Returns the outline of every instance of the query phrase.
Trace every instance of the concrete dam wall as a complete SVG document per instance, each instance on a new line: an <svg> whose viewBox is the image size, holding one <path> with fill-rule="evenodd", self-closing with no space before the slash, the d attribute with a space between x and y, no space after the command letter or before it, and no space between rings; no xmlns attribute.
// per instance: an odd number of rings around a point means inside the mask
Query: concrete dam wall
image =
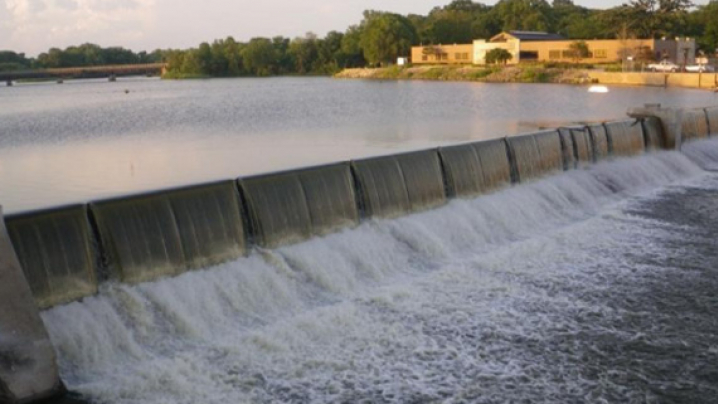
<svg viewBox="0 0 718 404"><path fill-rule="evenodd" d="M0 280L8 276L21 285L10 292L31 318L10 307L0 307L0 403L6 394L8 402L28 402L62 390L55 367L50 367L44 382L29 389L27 383L38 370L29 365L20 370L5 359L21 350L5 340L6 330L17 330L20 339L40 341L33 360L24 363L54 363L53 353L38 317L32 328L23 327L38 311L94 295L103 282L139 283L176 275L239 258L255 248L271 248L297 242L355 226L364 220L396 217L441 206L452 198L470 198L567 170L579 169L610 158L637 155L648 151L669 148L673 144L718 134L718 108L683 111L678 124L652 116L592 125L559 129L309 168L261 175L20 214L4 217L8 235L0 234L0 247L10 252L0 257Z"/></svg>

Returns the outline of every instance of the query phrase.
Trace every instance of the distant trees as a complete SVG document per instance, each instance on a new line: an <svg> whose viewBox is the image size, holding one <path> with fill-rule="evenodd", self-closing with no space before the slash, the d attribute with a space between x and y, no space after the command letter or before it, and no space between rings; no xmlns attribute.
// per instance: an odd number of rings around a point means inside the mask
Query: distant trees
<svg viewBox="0 0 718 404"><path fill-rule="evenodd" d="M547 31L551 30L552 18L551 20L552 7L544 0L501 0L495 5L494 9L498 18L503 22L502 27L503 30L518 30L541 31Z"/></svg>
<svg viewBox="0 0 718 404"><path fill-rule="evenodd" d="M0 71L7 71L27 69L31 66L31 60L26 58L24 53L18 53L11 51L0 51Z"/></svg>
<svg viewBox="0 0 718 404"><path fill-rule="evenodd" d="M633 20L634 24L633 28L641 37L673 36L683 32L686 28L689 8L695 5L691 0L631 0L628 5L627 10L627 16Z"/></svg>
<svg viewBox="0 0 718 404"><path fill-rule="evenodd" d="M486 53L485 60L487 64L505 64L514 57L508 50L500 48L494 48Z"/></svg>
<svg viewBox="0 0 718 404"><path fill-rule="evenodd" d="M241 51L244 68L249 74L260 76L267 76L277 71L277 55L273 44L271 40L266 38L253 38Z"/></svg>
<svg viewBox="0 0 718 404"><path fill-rule="evenodd" d="M626 0L626 4L605 10L591 9L579 6L572 0L500 0L493 6L470 0L454 0L444 6L437 6L426 15L403 15L369 10L364 13L362 21L343 32L332 31L321 37L312 33L292 39L283 37L255 38L242 42L229 37L199 44L196 48L181 50L160 50L136 53L121 47L103 47L88 43L63 49L53 48L33 59L11 51L0 51L0 70L14 70L24 68L87 66L101 64L148 63L163 61L169 63L169 77L206 76L231 76L291 74L331 74L344 68L391 64L400 56L409 56L411 45L439 46L443 44L469 43L475 39L489 38L504 30L532 30L558 33L577 41L572 50L578 61L589 51L579 45L583 39L618 39L626 43L626 52L636 52L629 48L629 39L689 36L696 39L700 48L707 54L714 54L718 45L718 0L693 8L691 0Z"/></svg>
<svg viewBox="0 0 718 404"><path fill-rule="evenodd" d="M718 50L718 1L711 1L707 4L702 6L698 6L697 10L691 13L688 18L688 30L687 34L696 38L700 48L708 54L715 54Z"/></svg>
<svg viewBox="0 0 718 404"><path fill-rule="evenodd" d="M33 63L33 67L51 68L85 66L119 64L151 63L160 61L162 56L160 51L155 51L151 53L143 52L136 53L128 49L120 47L113 47L103 48L95 44L86 43L78 46L71 46L63 50L56 48L51 48L48 52L40 54Z"/></svg>
<svg viewBox="0 0 718 404"><path fill-rule="evenodd" d="M359 43L363 51L363 56L368 63L375 65L380 65L393 63L399 55L408 55L412 45L416 44L418 39L415 28L407 18L397 14L372 11L366 11L361 26L362 31Z"/></svg>

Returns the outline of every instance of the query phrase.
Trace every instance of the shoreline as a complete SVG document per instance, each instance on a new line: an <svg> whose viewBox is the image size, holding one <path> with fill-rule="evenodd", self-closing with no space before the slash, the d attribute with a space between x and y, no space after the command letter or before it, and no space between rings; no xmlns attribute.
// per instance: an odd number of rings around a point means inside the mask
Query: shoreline
<svg viewBox="0 0 718 404"><path fill-rule="evenodd" d="M360 68L346 69L332 76L338 79L399 80L416 80L491 83L538 83L584 85L595 84L640 87L671 87L699 89L713 91L718 91L718 73L701 73L619 72L609 72L601 70L585 68L547 67L539 65L498 66L444 65L418 66L404 67L394 66L383 68Z"/></svg>
<svg viewBox="0 0 718 404"><path fill-rule="evenodd" d="M431 65L433 66L420 66L404 67L394 66L383 68L360 68L346 69L334 75L333 78L346 79L404 80L451 81L459 81L493 83L544 83L567 84L590 84L590 78L584 69L575 69L535 66L525 66L519 67L515 66L501 67L492 66L488 67L478 66L455 65L451 66Z"/></svg>

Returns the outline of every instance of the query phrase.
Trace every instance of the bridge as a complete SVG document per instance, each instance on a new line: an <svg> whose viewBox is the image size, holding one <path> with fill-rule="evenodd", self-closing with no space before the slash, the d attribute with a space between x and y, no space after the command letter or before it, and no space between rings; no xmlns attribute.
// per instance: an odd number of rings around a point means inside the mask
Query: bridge
<svg viewBox="0 0 718 404"><path fill-rule="evenodd" d="M108 65L42 69L32 70L24 70L4 72L0 72L0 82L5 81L7 86L11 86L14 81L28 79L56 79L60 82L65 79L106 78L112 81L121 76L148 75L162 74L166 71L168 64L164 63L153 63L147 64Z"/></svg>

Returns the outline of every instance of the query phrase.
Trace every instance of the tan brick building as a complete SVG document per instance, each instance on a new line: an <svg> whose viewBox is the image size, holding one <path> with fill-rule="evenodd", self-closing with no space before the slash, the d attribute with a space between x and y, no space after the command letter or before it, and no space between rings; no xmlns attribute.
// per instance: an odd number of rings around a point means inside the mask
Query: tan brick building
<svg viewBox="0 0 718 404"><path fill-rule="evenodd" d="M573 62L578 60L570 48L577 40L568 40L559 35L542 32L519 31L501 32L489 40L476 40L470 45L434 45L413 47L411 59L413 64L485 64L486 53L495 48L507 49L513 55L509 63L515 64L524 61L555 62ZM589 49L589 56L579 60L585 63L610 63L623 60L658 60L667 59L679 64L695 64L696 50L695 40L688 38L668 39L584 40ZM471 57L466 57L467 52Z"/></svg>
<svg viewBox="0 0 718 404"><path fill-rule="evenodd" d="M472 44L464 44L458 45L433 45L412 47L411 62L418 64L424 63L427 64L472 64L474 52Z"/></svg>

